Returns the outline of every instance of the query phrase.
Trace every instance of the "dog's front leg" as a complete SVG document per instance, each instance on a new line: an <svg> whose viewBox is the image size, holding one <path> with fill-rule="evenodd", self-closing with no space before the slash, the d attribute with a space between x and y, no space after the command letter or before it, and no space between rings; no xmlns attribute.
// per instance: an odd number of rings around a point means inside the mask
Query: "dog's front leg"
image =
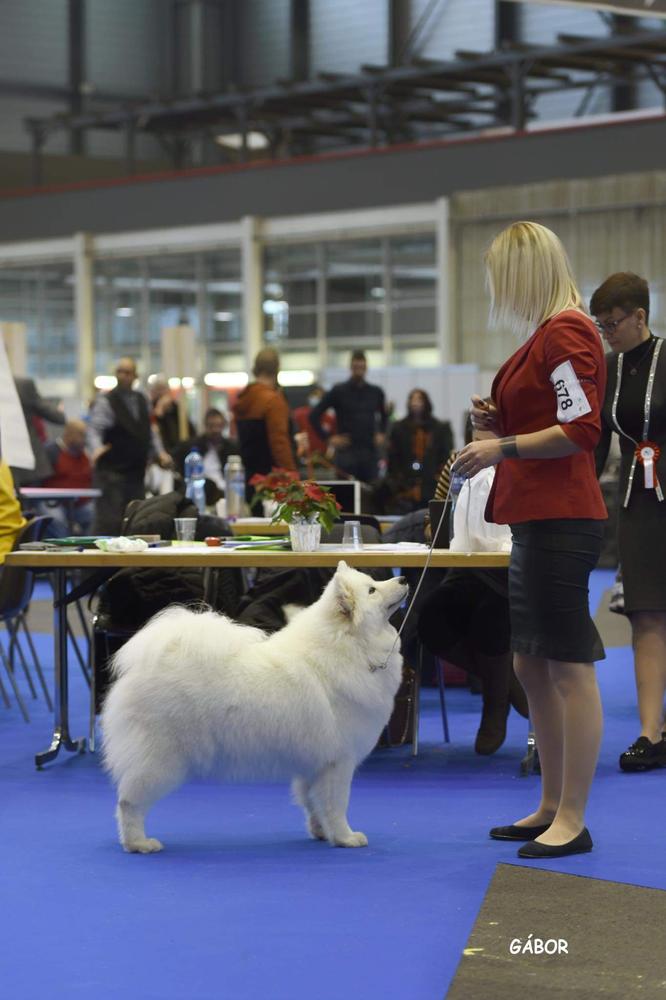
<svg viewBox="0 0 666 1000"><path fill-rule="evenodd" d="M316 813L316 809L311 792L311 783L303 778L295 778L292 783L292 791L295 802L301 806L305 813L308 832L312 838L325 841L327 837L325 833L321 822Z"/></svg>
<svg viewBox="0 0 666 1000"><path fill-rule="evenodd" d="M330 843L336 846L353 847L362 847L368 844L366 835L359 831L353 831L348 824L347 815L351 782L355 767L352 761L343 760L327 766L315 779L310 787L310 796L315 808L316 814Z"/></svg>

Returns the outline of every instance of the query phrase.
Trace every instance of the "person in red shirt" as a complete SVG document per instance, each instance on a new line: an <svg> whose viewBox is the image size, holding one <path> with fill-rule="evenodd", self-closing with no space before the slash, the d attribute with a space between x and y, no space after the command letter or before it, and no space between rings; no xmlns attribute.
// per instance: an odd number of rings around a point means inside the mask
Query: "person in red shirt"
<svg viewBox="0 0 666 1000"><path fill-rule="evenodd" d="M83 421L74 419L66 423L61 437L46 445L46 452L54 470L52 475L46 478L41 485L45 487L77 489L90 489L92 485L92 470L90 461L85 451L86 426ZM45 501L39 511L50 516L54 519L55 534L67 535L73 532L79 534L88 534L91 530L93 514L93 502L88 499L79 499L73 504L66 504L61 501Z"/></svg>
<svg viewBox="0 0 666 1000"><path fill-rule="evenodd" d="M519 221L499 234L488 249L486 264L494 319L530 336L497 372L489 399L472 398L472 415L475 426L495 431L496 437L465 446L455 464L455 470L468 477L491 465L498 466L486 510L486 520L511 526L513 541L509 573L511 636L515 670L526 692L540 756L542 776L541 800L534 812L510 825L491 829L493 839L525 841L518 856L540 859L590 851L593 845L583 817L597 761L602 731L602 710L593 661L605 658L602 642L588 611L588 580L600 554L606 510L595 473L594 450L600 436L606 374L604 353L597 327L584 311L565 251L556 235L541 225Z"/></svg>

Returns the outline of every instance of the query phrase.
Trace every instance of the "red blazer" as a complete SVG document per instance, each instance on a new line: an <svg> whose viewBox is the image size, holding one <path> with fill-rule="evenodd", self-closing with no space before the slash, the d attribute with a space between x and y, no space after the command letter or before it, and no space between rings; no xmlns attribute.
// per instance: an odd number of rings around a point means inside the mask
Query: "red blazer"
<svg viewBox="0 0 666 1000"><path fill-rule="evenodd" d="M577 310L566 310L547 321L508 359L495 377L491 394L498 411L501 435L517 435L542 430L559 423L565 433L581 450L569 456L555 459L504 459L498 464L485 515L488 521L501 524L560 518L606 519L607 513L595 471L594 450L601 433L600 412L605 390L606 364L600 336L593 322Z"/></svg>

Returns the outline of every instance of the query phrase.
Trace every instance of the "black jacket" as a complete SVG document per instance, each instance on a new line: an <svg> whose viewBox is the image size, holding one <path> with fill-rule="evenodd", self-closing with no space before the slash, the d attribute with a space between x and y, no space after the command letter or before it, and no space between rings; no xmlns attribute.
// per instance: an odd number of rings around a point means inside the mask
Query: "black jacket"
<svg viewBox="0 0 666 1000"><path fill-rule="evenodd" d="M450 423L431 418L422 426L428 436L425 452L419 468L414 468L417 463L413 448L413 438L414 424L407 417L393 424L390 433L387 476L392 490L396 493L406 492L416 486L420 486L420 503L423 507L434 495L438 477L442 468L448 459L453 449L453 436Z"/></svg>
<svg viewBox="0 0 666 1000"><path fill-rule="evenodd" d="M384 392L380 387L363 381L359 384L350 379L333 386L321 399L309 415L310 422L315 431L323 440L330 436L322 426L321 418L327 409L335 410L337 424L335 433L349 435L352 449L375 451L374 434L386 432L387 416Z"/></svg>
<svg viewBox="0 0 666 1000"><path fill-rule="evenodd" d="M144 475L151 446L151 428L147 401L143 394L136 392L131 392L138 400L138 417L134 416L125 401L124 396L129 395L116 388L107 393L107 398L113 412L115 420L114 424L105 430L103 437L104 443L111 445L111 449L98 458L97 466L100 470L109 469L139 477Z"/></svg>
<svg viewBox="0 0 666 1000"><path fill-rule="evenodd" d="M649 438L660 446L660 455L656 463L656 472L663 489L666 493L666 344L663 344L658 359L652 395ZM606 390L602 410L602 432L595 456L598 476L603 470L607 459L612 434L615 429L612 420L612 405L617 383L618 355L611 353L606 356L607 364L607 377ZM635 447L634 443L624 435L619 435L621 458L619 481L620 505L624 500ZM638 462L632 490L643 489L642 466ZM644 395L641 391L636 418L636 424L639 428L642 424ZM645 386L647 373L649 366L649 361L643 372L635 377L641 387ZM622 397L628 384L623 376L622 389L618 409L622 411Z"/></svg>

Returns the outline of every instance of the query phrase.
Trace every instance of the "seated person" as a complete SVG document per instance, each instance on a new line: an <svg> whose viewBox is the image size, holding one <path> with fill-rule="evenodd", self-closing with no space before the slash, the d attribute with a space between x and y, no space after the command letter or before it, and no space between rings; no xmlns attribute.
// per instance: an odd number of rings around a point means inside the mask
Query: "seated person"
<svg viewBox="0 0 666 1000"><path fill-rule="evenodd" d="M507 716L512 705L524 717L528 716L526 696L513 671L513 658L510 648L510 625L508 595L508 569L451 568L443 581L423 602L418 627L421 641L434 655L463 668L481 681L483 704L482 717L475 743L475 752L484 755L494 754L505 741ZM483 516L495 469L490 468L482 471L464 484L457 499L453 516L453 535L450 546L452 551L510 551L511 539L509 527L487 523Z"/></svg>
<svg viewBox="0 0 666 1000"><path fill-rule="evenodd" d="M9 466L4 462L0 460L0 566L4 561L6 555L13 550L17 537L27 522L23 516L19 502L16 497L13 478Z"/></svg>
<svg viewBox="0 0 666 1000"><path fill-rule="evenodd" d="M323 388L318 385L312 385L309 390L307 405L301 406L293 410L292 417L297 433L305 435L307 446L307 456L317 465L321 464L327 453L328 443L326 439L319 435L310 421L309 416L324 394ZM321 418L321 424L328 436L335 434L336 430L336 422L334 413L329 410L324 413Z"/></svg>
<svg viewBox="0 0 666 1000"><path fill-rule="evenodd" d="M199 451L203 458L206 498L207 505L211 505L224 496L225 487L224 478L224 467L230 454L239 454L239 445L235 440L222 436L227 424L226 416L219 409L209 408L204 415L204 433L180 445L175 455L176 468L184 478L184 464L186 455L193 449Z"/></svg>
<svg viewBox="0 0 666 1000"><path fill-rule="evenodd" d="M151 416L151 423L156 426L165 452L173 458L183 444L180 437L180 417L178 403L174 397L167 381L163 376L156 376L148 383L148 394L150 402ZM187 418L187 439L195 436L195 428L191 421Z"/></svg>
<svg viewBox="0 0 666 1000"><path fill-rule="evenodd" d="M90 489L92 485L92 469L90 461L85 451L86 425L82 420L69 420L65 425L62 436L46 445L46 452L54 471L41 485L46 488ZM94 507L92 500L81 498L73 502L67 502L56 500L43 501L38 505L39 513L53 518L54 522L49 532L55 536L65 536L71 534L87 535L91 532Z"/></svg>
<svg viewBox="0 0 666 1000"><path fill-rule="evenodd" d="M432 403L427 393L421 389L414 389L409 394L407 401L407 414L405 418L394 423L390 430L387 474L384 486L388 494L385 503L387 513L404 513L424 507L433 495L438 477L453 448L453 437L450 424L436 419L432 412Z"/></svg>

